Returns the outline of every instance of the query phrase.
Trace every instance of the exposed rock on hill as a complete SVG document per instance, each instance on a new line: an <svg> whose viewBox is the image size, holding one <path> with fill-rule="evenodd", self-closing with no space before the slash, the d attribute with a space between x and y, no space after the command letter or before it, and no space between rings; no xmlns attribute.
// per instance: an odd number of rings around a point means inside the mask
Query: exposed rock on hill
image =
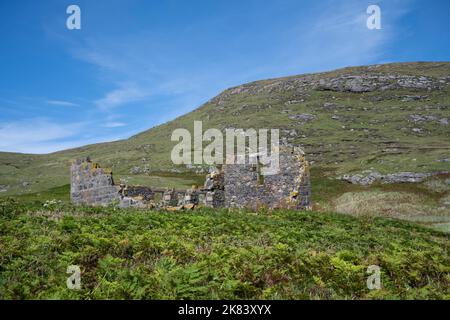
<svg viewBox="0 0 450 320"><path fill-rule="evenodd" d="M378 172L374 171L365 171L359 174L347 174L337 178L338 179L346 181L352 183L352 184L367 185L373 184L374 182L391 183L416 183L424 181L425 179L435 175L448 174L448 171L441 172L425 173L407 172L403 172L388 174L383 175Z"/></svg>

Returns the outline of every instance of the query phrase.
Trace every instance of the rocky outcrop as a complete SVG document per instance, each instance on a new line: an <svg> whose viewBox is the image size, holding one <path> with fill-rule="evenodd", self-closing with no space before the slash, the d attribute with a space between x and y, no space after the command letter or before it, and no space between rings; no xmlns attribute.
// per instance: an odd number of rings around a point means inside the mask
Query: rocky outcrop
<svg viewBox="0 0 450 320"><path fill-rule="evenodd" d="M378 90L382 91L405 88L410 89L427 90L429 91L443 88L443 83L434 78L421 76L398 75L392 74L388 75L384 74L364 74L360 75L345 75L333 78L320 79L316 89L323 90L328 90L332 91L345 92L345 91L358 93L367 92L372 92Z"/></svg>
<svg viewBox="0 0 450 320"><path fill-rule="evenodd" d="M337 177L337 179L342 180L349 182L353 184L365 185L369 185L373 183L378 180L380 180L382 176L380 173L376 172L372 172L368 173L369 172L364 172L360 174L356 174L350 175L352 174L346 174L340 177Z"/></svg>
<svg viewBox="0 0 450 320"><path fill-rule="evenodd" d="M296 120L300 123L304 123L312 121L316 119L316 116L312 114L296 114L288 116L289 119Z"/></svg>
<svg viewBox="0 0 450 320"><path fill-rule="evenodd" d="M443 174L447 174L448 172L423 173L407 172L403 172L387 174L383 175L376 171L363 171L362 173L354 174L346 174L337 178L337 179L349 182L349 183L361 185L370 185L376 182L379 182L387 184L396 183L419 183L432 176Z"/></svg>
<svg viewBox="0 0 450 320"><path fill-rule="evenodd" d="M243 94L247 94L251 95L263 93L271 94L285 92L295 92L301 97L306 94L311 89L342 92L351 92L358 93L393 90L400 89L411 89L419 91L430 91L443 89L446 85L450 84L450 77L441 77L441 78L425 76L420 76L396 73L387 73L377 72L376 68L369 68L364 71L359 71L351 73L346 73L336 76L327 73L290 77L282 79L278 79L259 81L238 86L227 90L218 96L210 100L208 103L215 104L220 107L222 105L233 96ZM407 101L423 100L429 97L426 95L406 95L401 98ZM304 102L303 98L295 100L295 103Z"/></svg>
<svg viewBox="0 0 450 320"><path fill-rule="evenodd" d="M434 122L441 125L448 125L448 118L441 118L435 115L425 115L417 114L413 114L409 116L408 121L416 124L420 124L428 122Z"/></svg>

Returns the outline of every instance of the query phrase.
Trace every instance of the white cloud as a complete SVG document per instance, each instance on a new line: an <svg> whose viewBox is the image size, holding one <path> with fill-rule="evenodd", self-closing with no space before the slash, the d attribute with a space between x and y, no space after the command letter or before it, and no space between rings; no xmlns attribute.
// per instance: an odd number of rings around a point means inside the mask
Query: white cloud
<svg viewBox="0 0 450 320"><path fill-rule="evenodd" d="M102 98L95 101L96 106L103 110L108 110L112 108L127 104L127 103L140 101L144 99L150 95L147 92L133 85L126 84L108 93Z"/></svg>
<svg viewBox="0 0 450 320"><path fill-rule="evenodd" d="M126 138L127 134L122 134L105 135L93 134L85 128L91 128L92 122L60 123L56 123L44 118L32 118L25 120L17 121L4 124L0 124L0 151L5 152L18 152L25 153L44 154L95 143L108 142ZM90 134L85 135L86 132Z"/></svg>
<svg viewBox="0 0 450 320"><path fill-rule="evenodd" d="M75 107L79 106L78 104L67 101L61 100L47 100L46 103L52 105L68 107Z"/></svg>
<svg viewBox="0 0 450 320"><path fill-rule="evenodd" d="M303 72L310 72L327 71L343 67L365 64L370 64L378 60L384 52L385 46L392 37L391 32L386 28L379 30L369 30L366 26L367 15L364 6L360 1L348 0L346 1L321 3L321 9L317 16L312 17L307 22L303 21L285 35L285 39L292 39L291 44L280 49L283 59L278 71L293 74Z"/></svg>
<svg viewBox="0 0 450 320"><path fill-rule="evenodd" d="M110 128L114 128L126 126L128 124L121 122L108 122L104 124L103 127Z"/></svg>
<svg viewBox="0 0 450 320"><path fill-rule="evenodd" d="M0 150L14 152L43 153L59 150L65 147L67 143L60 141L75 136L81 133L85 123L74 123L66 124L50 122L48 119L40 118L34 118L32 119L24 120L0 124Z"/></svg>

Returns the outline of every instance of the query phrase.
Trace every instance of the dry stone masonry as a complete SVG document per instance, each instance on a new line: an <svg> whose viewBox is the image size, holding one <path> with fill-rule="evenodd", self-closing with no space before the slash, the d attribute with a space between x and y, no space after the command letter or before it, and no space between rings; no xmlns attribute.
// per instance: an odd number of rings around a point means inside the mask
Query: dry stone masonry
<svg viewBox="0 0 450 320"><path fill-rule="evenodd" d="M270 208L310 209L311 205L311 187L310 180L309 165L302 150L283 146L285 147L280 147L279 158L280 173L273 175L261 175L261 169L260 165L244 164L224 165L225 207L244 207L256 209L263 207Z"/></svg>
<svg viewBox="0 0 450 320"><path fill-rule="evenodd" d="M118 189L115 187L111 170L100 168L98 164L94 163L88 158L80 159L72 163L71 170L71 201L76 204L91 205L102 205L110 203L114 201L119 201L119 196Z"/></svg>
<svg viewBox="0 0 450 320"><path fill-rule="evenodd" d="M262 175L260 164L226 164L221 170L217 169L208 174L203 188L193 187L187 190L178 190L167 188L162 189L149 187L136 186L114 185L111 169L101 169L96 163L91 162L89 158L77 160L71 165L71 199L74 204L91 205L108 205L116 202L122 207L191 208L200 205L215 208L250 208L254 209L265 208L286 208L300 210L309 210L311 206L311 189L309 165L302 150L290 147L282 146L279 151L279 159L280 171L273 175ZM160 202L155 202L155 193L161 194Z"/></svg>
<svg viewBox="0 0 450 320"><path fill-rule="evenodd" d="M204 190L206 191L206 195L204 200L205 206L216 208L225 206L225 202L224 179L224 175L223 171L217 171L214 171L207 175L206 180L204 186Z"/></svg>

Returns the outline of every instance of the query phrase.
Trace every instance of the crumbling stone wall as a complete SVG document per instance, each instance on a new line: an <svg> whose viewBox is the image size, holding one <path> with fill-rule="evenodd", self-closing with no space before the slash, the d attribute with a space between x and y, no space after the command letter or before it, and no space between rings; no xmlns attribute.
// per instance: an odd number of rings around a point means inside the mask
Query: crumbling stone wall
<svg viewBox="0 0 450 320"><path fill-rule="evenodd" d="M288 147L280 147L279 160L279 165L280 169L277 174L261 176L258 166L253 164L240 164L224 165L224 180L225 202L225 207L250 208L257 209L261 207L272 208L310 209L311 205L311 189L309 169L309 164L305 159L304 154L301 150Z"/></svg>
<svg viewBox="0 0 450 320"><path fill-rule="evenodd" d="M224 207L225 205L224 177L223 171L216 170L218 171L214 171L207 175L203 189L206 193L204 200L204 205L208 207L217 208Z"/></svg>
<svg viewBox="0 0 450 320"><path fill-rule="evenodd" d="M168 189L163 193L162 202L164 206L174 206L178 205L178 196L174 189Z"/></svg>
<svg viewBox="0 0 450 320"><path fill-rule="evenodd" d="M250 208L257 209L261 207L272 208L307 209L311 208L311 189L309 167L302 150L283 146L279 149L279 173L272 175L262 175L259 165L249 164L237 164L223 165L222 170L216 170L207 175L205 183L202 189L194 188L187 190L164 189L136 186L114 185L111 170L101 168L87 158L75 161L71 167L71 199L74 204L95 205L107 205L117 200L121 207L170 207L183 206L188 209L200 204L215 208L225 207L232 208ZM162 200L158 205L153 202L155 192L162 194Z"/></svg>
<svg viewBox="0 0 450 320"><path fill-rule="evenodd" d="M136 198L137 200L146 201L150 201L154 199L154 193L152 189L148 187L142 186L131 186L121 185L121 192L122 196Z"/></svg>
<svg viewBox="0 0 450 320"><path fill-rule="evenodd" d="M114 184L111 170L109 169L100 168L98 164L93 162L88 158L84 158L73 162L71 166L71 192L70 194L72 203L76 204L91 205L102 205L111 203L116 200L120 200L119 190Z"/></svg>
<svg viewBox="0 0 450 320"><path fill-rule="evenodd" d="M199 192L197 186L193 186L191 189L187 190L184 196L183 203L183 205L191 205L192 207L198 205L199 205Z"/></svg>

